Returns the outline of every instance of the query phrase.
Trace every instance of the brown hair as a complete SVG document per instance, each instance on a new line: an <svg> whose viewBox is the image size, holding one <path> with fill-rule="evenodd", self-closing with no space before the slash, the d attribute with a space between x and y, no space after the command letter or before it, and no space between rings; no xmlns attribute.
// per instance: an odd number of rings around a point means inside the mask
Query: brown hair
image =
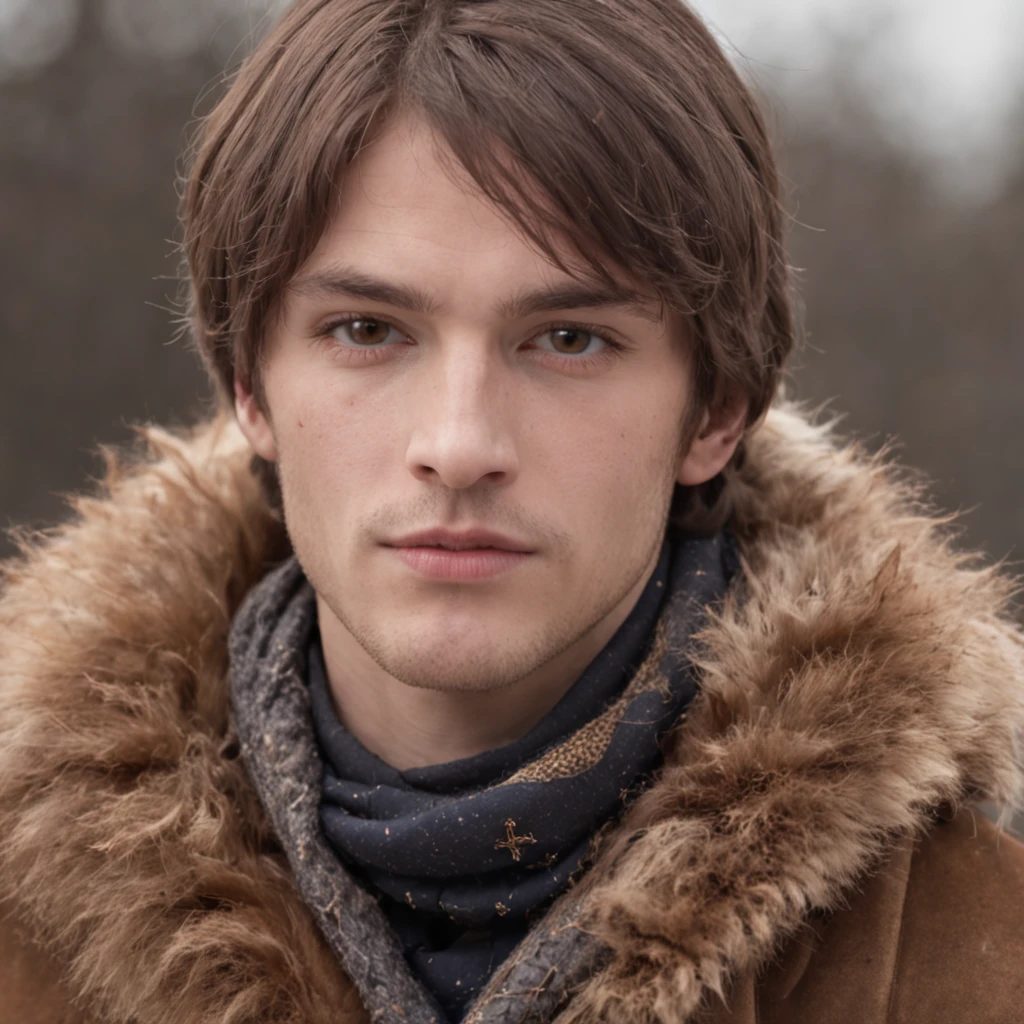
<svg viewBox="0 0 1024 1024"><path fill-rule="evenodd" d="M751 424L767 409L794 339L776 167L758 105L700 19L680 0L297 0L239 71L226 95L200 127L182 207L196 343L224 398L231 396L235 374L261 399L260 362L264 328L287 284L313 251L333 215L345 169L366 142L371 126L399 109L421 113L447 145L456 164L561 270L571 273L556 248L565 240L594 275L608 281L611 265L652 286L669 307L688 315L698 398L687 412L686 437L706 411L736 395L747 399ZM723 483L682 496L717 508Z"/></svg>

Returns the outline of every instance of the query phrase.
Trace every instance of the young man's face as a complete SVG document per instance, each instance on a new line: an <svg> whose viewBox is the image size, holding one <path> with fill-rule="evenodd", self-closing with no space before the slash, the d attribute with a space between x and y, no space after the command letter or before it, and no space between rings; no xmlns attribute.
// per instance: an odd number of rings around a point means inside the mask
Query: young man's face
<svg viewBox="0 0 1024 1024"><path fill-rule="evenodd" d="M239 390L239 420L257 452L278 461L288 529L298 557L318 594L321 628L400 681L419 688L484 690L507 685L560 665L577 673L596 655L631 609L658 558L674 484L711 477L730 456L735 439L680 461L676 450L691 386L683 324L676 319L658 321L659 305L652 293L642 306L600 306L563 296L552 309L530 309L530 295L581 285L535 252L487 202L450 179L434 157L432 136L413 118L395 121L357 160L345 178L340 212L286 294L282 312L267 338L265 385L267 419L244 390ZM408 535L431 529L492 531L518 552L428 550Z"/></svg>

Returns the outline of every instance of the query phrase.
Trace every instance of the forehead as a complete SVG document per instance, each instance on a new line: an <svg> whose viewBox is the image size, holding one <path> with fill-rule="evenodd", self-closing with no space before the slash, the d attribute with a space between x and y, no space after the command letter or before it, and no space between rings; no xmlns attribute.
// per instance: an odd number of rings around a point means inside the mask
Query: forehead
<svg viewBox="0 0 1024 1024"><path fill-rule="evenodd" d="M608 293L608 282L599 287L596 277L567 240L555 244L569 276L525 237L509 217L484 195L424 120L413 114L401 114L380 127L343 174L335 213L314 253L296 279L302 283L331 274L340 266L377 278L449 282L452 287L471 288L471 281L501 283L509 294L525 284L553 286L582 283ZM660 309L660 299L654 290L621 267L606 264L623 295Z"/></svg>
<svg viewBox="0 0 1024 1024"><path fill-rule="evenodd" d="M448 219L444 237L479 235L483 246L500 241L511 243L514 231L494 206L483 197L466 172L455 165L441 140L421 117L409 113L396 116L379 129L346 170L342 180L334 226L344 230L376 230Z"/></svg>

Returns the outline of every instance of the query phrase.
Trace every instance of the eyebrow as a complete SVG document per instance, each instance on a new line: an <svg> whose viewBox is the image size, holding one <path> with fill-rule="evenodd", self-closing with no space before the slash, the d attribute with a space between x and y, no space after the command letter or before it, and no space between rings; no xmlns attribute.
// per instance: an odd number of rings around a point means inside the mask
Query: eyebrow
<svg viewBox="0 0 1024 1024"><path fill-rule="evenodd" d="M521 319L537 313L585 308L617 309L629 312L656 323L661 321L661 313L652 309L656 300L626 286L613 288L596 283L570 281L551 286L521 291L499 301L494 309L497 315L506 320ZM311 298L337 296L376 302L426 315L436 314L439 306L431 296L417 288L380 279L346 266L337 265L302 275L288 285L287 291Z"/></svg>

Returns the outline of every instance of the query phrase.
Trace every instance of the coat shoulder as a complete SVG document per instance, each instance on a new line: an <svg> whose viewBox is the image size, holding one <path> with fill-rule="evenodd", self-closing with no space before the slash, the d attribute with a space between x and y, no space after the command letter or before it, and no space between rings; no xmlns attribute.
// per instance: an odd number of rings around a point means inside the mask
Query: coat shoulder
<svg viewBox="0 0 1024 1024"><path fill-rule="evenodd" d="M907 883L893 983L890 1018L894 1024L919 1020L946 1021L987 1024L1019 1019L1024 1010L1024 864L1024 844L975 812L964 810L952 820L937 825L915 851Z"/></svg>
<svg viewBox="0 0 1024 1024"><path fill-rule="evenodd" d="M837 1024L1000 1024L1021 1018L1024 1007L1024 975L1019 968L1024 951L1024 844L972 810L966 808L951 819L938 821L921 840L903 842L879 869L848 893L845 906L822 918L812 919L786 946L757 984L757 1020L762 1024L787 1024L812 1019Z"/></svg>

